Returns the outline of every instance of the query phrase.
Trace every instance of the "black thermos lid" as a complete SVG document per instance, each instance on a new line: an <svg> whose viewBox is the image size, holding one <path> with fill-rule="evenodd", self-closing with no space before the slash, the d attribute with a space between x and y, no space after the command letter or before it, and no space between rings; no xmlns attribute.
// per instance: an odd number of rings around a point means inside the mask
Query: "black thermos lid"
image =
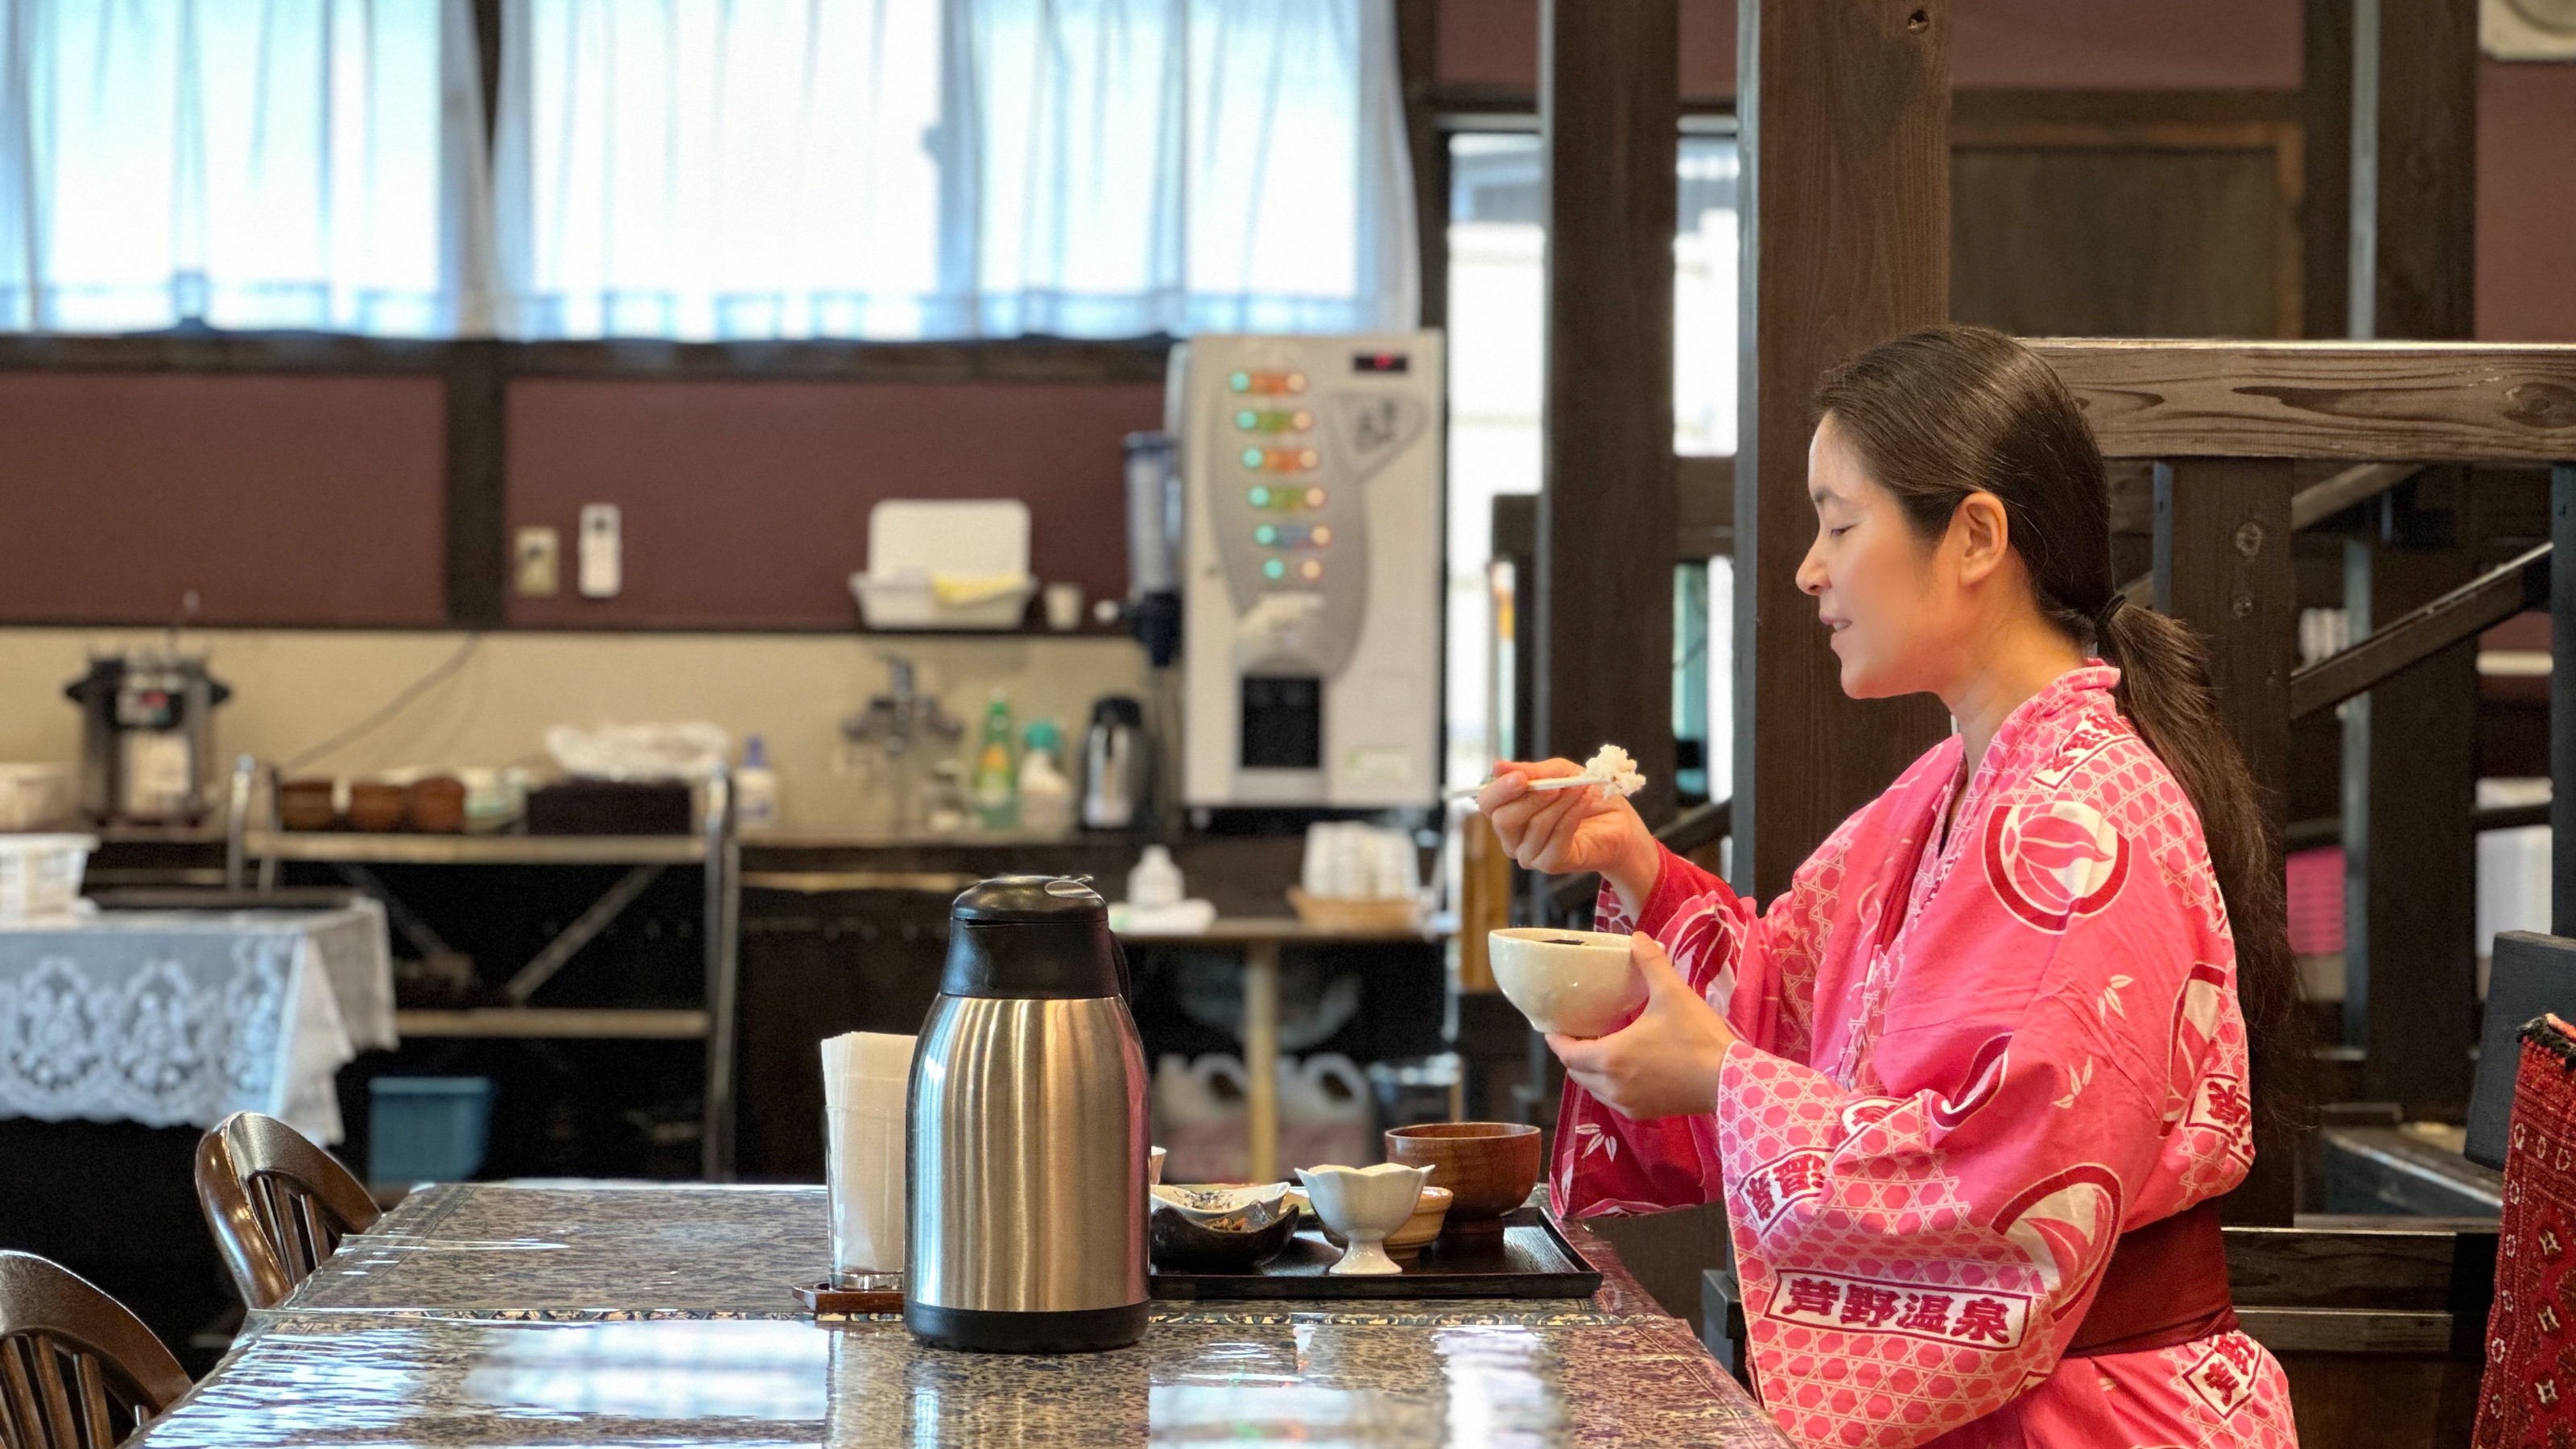
<svg viewBox="0 0 2576 1449"><path fill-rule="evenodd" d="M951 939L940 990L949 996L1020 998L1094 998L1126 995L1126 964L1120 946L1108 928L1106 904L1084 879L1036 875L997 877L966 889L953 902Z"/></svg>

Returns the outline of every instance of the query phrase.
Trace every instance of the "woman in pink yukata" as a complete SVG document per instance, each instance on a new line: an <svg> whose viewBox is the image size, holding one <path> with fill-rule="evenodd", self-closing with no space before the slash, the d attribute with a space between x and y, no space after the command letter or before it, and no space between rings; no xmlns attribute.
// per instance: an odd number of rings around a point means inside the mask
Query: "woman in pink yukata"
<svg viewBox="0 0 2576 1449"><path fill-rule="evenodd" d="M2253 1078L2284 1092L2296 1082L2295 1002L2279 875L2242 758L2214 715L2202 648L2182 625L2115 596L2103 462L2075 401L2044 361L2000 333L1945 326L1873 348L1828 377L1808 462L1819 531L1800 569L1852 697L1938 694L1958 729L1834 832L1766 912L1659 846L1626 801L1598 789L1531 792L1528 781L1577 772L1567 760L1504 765L1479 802L1519 864L1546 872L1600 871L1602 929L1629 932L1651 995L1634 1023L1599 1039L1548 1038L1568 1075L1550 1180L1558 1210L1575 1217L1725 1201L1764 1406L1802 1446L2025 1445L2059 1449L2296 1445L2281 1367L2234 1322L2214 1205L2253 1160Z"/></svg>

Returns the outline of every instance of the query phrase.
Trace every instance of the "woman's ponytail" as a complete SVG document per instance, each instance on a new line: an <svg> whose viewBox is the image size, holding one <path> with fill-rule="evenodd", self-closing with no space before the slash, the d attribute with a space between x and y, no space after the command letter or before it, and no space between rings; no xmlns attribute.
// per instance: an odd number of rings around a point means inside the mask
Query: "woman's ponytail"
<svg viewBox="0 0 2576 1449"><path fill-rule="evenodd" d="M2122 671L2113 695L2124 717L2173 774L2195 807L2226 909L2235 946L2239 1004L2249 1032L2253 1097L2275 1132L2302 1127L2312 1092L2312 1058L2293 957L2287 936L2283 864L2246 761L2217 711L2205 646L2184 622L2148 609L2133 607L2106 610L2096 652Z"/></svg>
<svg viewBox="0 0 2576 1449"><path fill-rule="evenodd" d="M1917 533L1937 538L1961 501L1975 491L1993 494L2005 507L2012 545L2027 567L2039 610L2080 647L2087 644L2122 672L2114 698L2125 717L2181 784L2200 820L2234 940L2240 1008L2249 1032L2253 1095L2265 1124L2276 1130L2301 1124L2312 1086L2308 1031L2287 936L2283 864L2244 757L2216 711L2205 647L2182 621L2120 602L2114 590L2106 471L2080 407L2052 369L2028 347L1989 329L1952 325L1920 331L1871 349L1834 370L1819 391L1818 404L1858 446L1871 476L1895 494Z"/></svg>

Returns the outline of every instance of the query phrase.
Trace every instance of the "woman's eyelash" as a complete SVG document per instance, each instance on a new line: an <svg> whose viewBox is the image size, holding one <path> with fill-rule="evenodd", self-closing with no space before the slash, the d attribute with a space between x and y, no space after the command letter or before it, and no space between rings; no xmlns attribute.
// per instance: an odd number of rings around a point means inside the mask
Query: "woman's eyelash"
<svg viewBox="0 0 2576 1449"><path fill-rule="evenodd" d="M1839 537L1850 530L1854 524L1828 528L1829 537Z"/></svg>

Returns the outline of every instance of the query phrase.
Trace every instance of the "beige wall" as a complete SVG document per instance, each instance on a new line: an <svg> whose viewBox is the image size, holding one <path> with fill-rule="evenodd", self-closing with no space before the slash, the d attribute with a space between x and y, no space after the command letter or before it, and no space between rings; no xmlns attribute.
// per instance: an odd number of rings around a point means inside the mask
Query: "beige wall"
<svg viewBox="0 0 2576 1449"><path fill-rule="evenodd" d="M1146 675L1141 650L1122 638L864 638L856 635L512 633L484 634L466 663L386 725L312 765L305 773L351 775L407 766L501 765L541 756L549 724L710 720L741 738L760 732L781 780L783 826L811 830L883 828L886 808L866 769L842 768L837 722L886 688L888 655L911 657L921 668L920 682L972 727L996 685L1008 689L1016 721L1053 716L1076 738L1101 694L1140 694ZM216 716L219 759L246 751L269 761L297 754L367 716L454 654L468 636L440 631L204 630L188 635L189 650L210 650L212 672L235 691ZM79 716L60 690L85 669L86 652L157 643L154 631L0 628L0 761L70 760L79 750Z"/></svg>

